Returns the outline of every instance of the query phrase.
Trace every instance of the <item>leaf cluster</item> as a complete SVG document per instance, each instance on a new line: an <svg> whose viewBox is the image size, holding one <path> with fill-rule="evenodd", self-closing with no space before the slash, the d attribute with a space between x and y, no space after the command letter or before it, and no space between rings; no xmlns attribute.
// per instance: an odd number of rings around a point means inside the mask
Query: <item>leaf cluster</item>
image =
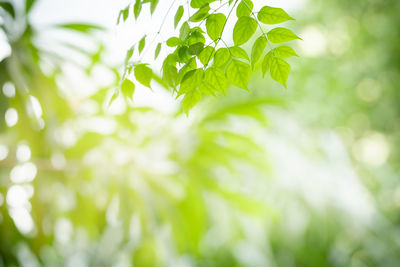
<svg viewBox="0 0 400 267"><path fill-rule="evenodd" d="M249 91L248 86L251 75L260 65L264 77L268 71L274 80L286 87L290 68L286 58L298 55L290 46L282 46L272 47L272 44L281 44L300 38L289 29L282 27L275 27L266 32L263 25L275 25L294 19L281 8L264 6L259 10L254 10L254 3L250 0L230 0L226 1L206 0L190 0L190 10L194 10L186 15L184 5L179 5L173 18L174 28L178 28L178 35L169 37L165 42L161 41L155 46L154 59L158 58L162 49L167 49L172 52L168 53L163 60L161 71L161 82L167 87L172 88L177 98L182 96L182 107L186 113L200 101L203 95L210 95L214 96L225 93L230 84ZM146 44L147 36L145 35L127 53L123 78L121 82L121 90L124 95L131 98L135 88L134 82L130 81L132 70L137 82L151 88L150 81L156 77L155 72L143 62L129 63L136 49L142 57L146 46L152 46L157 37L150 44ZM151 14L157 6L158 1L144 0L135 0L137 1L120 12L119 21L121 17L125 20L129 17L130 6L133 6L133 13L136 20L139 16L143 5L149 2ZM233 45L228 45L224 38L226 38L226 26L229 22L234 24L232 35ZM250 55L242 48L254 39ZM228 8L226 13L220 12L223 6ZM168 11L164 20L169 16ZM160 34L162 25L157 33ZM175 0L170 9L174 6Z"/></svg>

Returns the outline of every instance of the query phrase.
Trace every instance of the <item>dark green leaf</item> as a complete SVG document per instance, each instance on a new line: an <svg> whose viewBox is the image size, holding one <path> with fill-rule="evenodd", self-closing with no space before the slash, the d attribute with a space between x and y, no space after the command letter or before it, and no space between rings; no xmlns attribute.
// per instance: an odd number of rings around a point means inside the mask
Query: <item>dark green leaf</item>
<svg viewBox="0 0 400 267"><path fill-rule="evenodd" d="M12 4L8 2L0 2L0 8L1 8L6 12L13 18L15 18L15 12L14 8Z"/></svg>
<svg viewBox="0 0 400 267"><path fill-rule="evenodd" d="M199 42L194 44L193 44L189 46L188 50L189 54L193 55L197 55L203 50L204 46L205 45L201 42Z"/></svg>

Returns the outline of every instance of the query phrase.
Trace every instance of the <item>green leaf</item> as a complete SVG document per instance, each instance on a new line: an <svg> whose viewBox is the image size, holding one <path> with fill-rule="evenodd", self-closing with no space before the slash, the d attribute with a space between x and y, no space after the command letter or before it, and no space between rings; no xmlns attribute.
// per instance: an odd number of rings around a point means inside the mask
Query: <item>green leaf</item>
<svg viewBox="0 0 400 267"><path fill-rule="evenodd" d="M178 83L180 83L187 72L188 72L197 68L196 58L195 57L191 57L184 66L179 70L178 75L178 80L177 78Z"/></svg>
<svg viewBox="0 0 400 267"><path fill-rule="evenodd" d="M270 62L270 69L271 77L275 80L280 83L285 87L287 87L286 85L288 77L290 70L290 66L286 61L282 59L277 57L273 57Z"/></svg>
<svg viewBox="0 0 400 267"><path fill-rule="evenodd" d="M238 6L236 10L236 14L238 18L242 16L249 16L251 13L253 9L253 2L250 0L242 0Z"/></svg>
<svg viewBox="0 0 400 267"><path fill-rule="evenodd" d="M247 42L252 36L255 32L257 27L257 23L255 19L246 16L242 16L237 21L233 30L233 40L235 45L238 46L243 44Z"/></svg>
<svg viewBox="0 0 400 267"><path fill-rule="evenodd" d="M121 84L121 90L124 96L128 97L132 99L133 99L133 95L135 90L135 84L131 81L128 79L124 79L122 83Z"/></svg>
<svg viewBox="0 0 400 267"><path fill-rule="evenodd" d="M174 20L174 28L176 28L184 13L184 9L182 5L180 6L179 7L175 15Z"/></svg>
<svg viewBox="0 0 400 267"><path fill-rule="evenodd" d="M266 6L265 6L258 12L258 20L265 24L276 24L284 22L290 20L294 20L294 18L290 17L283 9Z"/></svg>
<svg viewBox="0 0 400 267"><path fill-rule="evenodd" d="M181 44L181 40L178 38L176 37L172 37L168 39L166 43L168 45L166 46L172 47L179 46L177 45Z"/></svg>
<svg viewBox="0 0 400 267"><path fill-rule="evenodd" d="M155 59L157 59L160 53L162 46L161 42L160 44L159 42L158 44L155 51Z"/></svg>
<svg viewBox="0 0 400 267"><path fill-rule="evenodd" d="M206 4L208 4L213 2L216 0L192 0L190 4L191 7L194 8L200 8L204 6Z"/></svg>
<svg viewBox="0 0 400 267"><path fill-rule="evenodd" d="M226 75L229 80L230 81L235 85L240 88L247 90L249 89L247 88L251 73L251 67L247 64L241 61L233 59L227 67L226 71Z"/></svg>
<svg viewBox="0 0 400 267"><path fill-rule="evenodd" d="M214 66L221 67L221 68L225 66L228 62L230 60L231 56L228 49L226 48L221 48L217 50L214 56Z"/></svg>
<svg viewBox="0 0 400 267"><path fill-rule="evenodd" d="M134 14L136 20L140 14L140 13L142 9L142 2L140 0L136 0L136 1L133 8L134 10Z"/></svg>
<svg viewBox="0 0 400 267"><path fill-rule="evenodd" d="M179 96L187 93L197 88L202 81L203 79L204 73L203 69L199 68L199 69L192 70L186 73L183 77L177 97L178 96Z"/></svg>
<svg viewBox="0 0 400 267"><path fill-rule="evenodd" d="M231 53L233 57L244 59L248 61L250 60L248 55L245 50L237 46L232 46L234 47L230 47L229 50Z"/></svg>
<svg viewBox="0 0 400 267"><path fill-rule="evenodd" d="M188 36L190 32L190 27L188 23L186 22L184 23L183 23L180 29L180 33L179 37L182 41L186 39Z"/></svg>
<svg viewBox="0 0 400 267"><path fill-rule="evenodd" d="M139 53L140 55L143 50L145 46L146 42L146 36L143 36L141 40L140 39L138 47L139 51Z"/></svg>
<svg viewBox="0 0 400 267"><path fill-rule="evenodd" d="M197 22L201 21L209 15L208 13L210 9L209 5L206 5L201 8L194 14L189 18L189 21L193 22Z"/></svg>
<svg viewBox="0 0 400 267"><path fill-rule="evenodd" d="M264 51L267 44L267 40L265 36L263 35L264 36L260 36L255 42L252 49L251 56L251 64L253 68L254 66L260 58Z"/></svg>
<svg viewBox="0 0 400 267"><path fill-rule="evenodd" d="M212 58L215 52L215 48L211 47L212 46L208 46L204 48L198 56L199 59L202 64L206 66Z"/></svg>
<svg viewBox="0 0 400 267"><path fill-rule="evenodd" d="M215 41L221 37L226 21L226 18L224 14L218 13L217 14L213 14L208 17L206 23L206 27L207 33L211 39Z"/></svg>
<svg viewBox="0 0 400 267"><path fill-rule="evenodd" d="M28 14L34 5L35 4L35 0L26 0L25 3L25 13Z"/></svg>
<svg viewBox="0 0 400 267"><path fill-rule="evenodd" d="M201 32L195 31L194 33L193 31L188 39L188 44L191 45L199 42L204 44L206 39L205 38Z"/></svg>
<svg viewBox="0 0 400 267"><path fill-rule="evenodd" d="M151 0L150 8L151 14L153 14L159 2L159 0Z"/></svg>
<svg viewBox="0 0 400 267"><path fill-rule="evenodd" d="M15 18L15 12L14 8L12 4L8 2L0 2L0 8L1 8L6 12L13 18Z"/></svg>
<svg viewBox="0 0 400 267"><path fill-rule="evenodd" d="M98 25L93 24L81 23L68 23L64 24L57 24L51 27L60 28L76 31L86 33L88 33L94 30L99 30L103 31L104 29L104 28Z"/></svg>
<svg viewBox="0 0 400 267"><path fill-rule="evenodd" d="M290 30L285 28L279 27L274 29L273 29L267 33L268 38L270 42L275 43L281 43L290 41L296 39L301 39Z"/></svg>
<svg viewBox="0 0 400 267"><path fill-rule="evenodd" d="M270 68L271 64L271 59L272 61L273 55L272 50L268 52L264 58L262 64L262 69L263 77L264 77L266 73Z"/></svg>
<svg viewBox="0 0 400 267"><path fill-rule="evenodd" d="M200 91L196 89L191 91L186 94L185 95L182 101L182 107L185 113L188 115L189 111L201 100L202 96L201 92Z"/></svg>
<svg viewBox="0 0 400 267"><path fill-rule="evenodd" d="M151 88L150 84L153 74L152 70L144 64L140 64L136 66L134 72L136 80L138 81L145 86Z"/></svg>
<svg viewBox="0 0 400 267"><path fill-rule="evenodd" d="M291 56L296 56L298 57L297 53L295 52L293 48L286 46L281 46L274 49L273 48L273 52L276 57L284 58L293 57Z"/></svg>
<svg viewBox="0 0 400 267"><path fill-rule="evenodd" d="M227 86L227 81L223 71L220 70L220 69L213 67L209 67L205 72L204 78L205 82L209 84L216 90L224 94Z"/></svg>
<svg viewBox="0 0 400 267"><path fill-rule="evenodd" d="M204 47L204 43L200 42L193 44L189 46L188 50L189 54L193 55L197 55L202 51Z"/></svg>
<svg viewBox="0 0 400 267"><path fill-rule="evenodd" d="M123 10L123 18L124 22L128 19L129 15L129 6Z"/></svg>

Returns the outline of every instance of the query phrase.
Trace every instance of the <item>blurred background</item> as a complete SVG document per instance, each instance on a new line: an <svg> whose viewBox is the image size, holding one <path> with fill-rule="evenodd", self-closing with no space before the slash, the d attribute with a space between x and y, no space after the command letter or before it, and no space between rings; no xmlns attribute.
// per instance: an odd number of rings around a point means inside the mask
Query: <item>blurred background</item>
<svg viewBox="0 0 400 267"><path fill-rule="evenodd" d="M268 77L262 80L260 71L255 73L249 86L251 93L232 87L226 97L206 98L187 117L171 93L154 83L152 90L137 85L132 104L120 97L109 106L109 100L117 87L126 51L145 34L155 34L171 1L161 1L158 9L152 17L146 5L137 24L132 16L123 24L116 26L118 13L131 2L123 0L13 0L0 2L0 266L281 266L400 266L400 48L400 0L316 0L254 1L256 6L269 5L282 7L298 20L286 24L304 40L291 44L301 57L289 60L292 67L287 90ZM164 36L173 34L173 19L165 21ZM157 70L162 64L153 60L151 50L145 55Z"/></svg>

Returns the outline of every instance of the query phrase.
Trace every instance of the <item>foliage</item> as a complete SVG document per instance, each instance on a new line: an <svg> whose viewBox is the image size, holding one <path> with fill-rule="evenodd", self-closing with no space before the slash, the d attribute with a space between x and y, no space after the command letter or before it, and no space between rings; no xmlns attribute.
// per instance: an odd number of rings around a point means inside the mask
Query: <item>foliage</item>
<svg viewBox="0 0 400 267"><path fill-rule="evenodd" d="M199 102L203 95L214 95L224 94L230 84L249 91L248 84L254 68L259 61L263 57L262 69L264 74L270 70L271 77L286 87L290 66L284 58L298 55L286 46L279 46L272 49L271 43L284 43L300 38L287 28L280 27L274 28L266 32L261 24L272 25L278 24L294 19L286 13L283 9L265 6L258 11L253 10L254 6L252 0L206 1L191 0L186 15L182 4L177 8L174 18L174 25L175 29L180 23L179 36L169 37L166 42L159 42L155 49L155 59L159 54L161 49L168 47L176 49L164 58L162 66L162 78L167 86L173 88L177 97L182 96L182 106L186 113ZM146 67L146 72L136 71L136 67L143 70L143 62L130 62L137 46L138 55L141 55L146 45L146 35L127 52L125 68L121 84L127 79L131 79L130 74L134 70L134 76L138 82L150 88L150 82L154 71ZM121 17L126 21L132 13L137 20L146 3L150 4L151 14L156 8L159 1L136 0L134 4L129 5L119 13L118 24ZM224 39L227 24L234 24L233 33L233 46L229 46ZM261 35L252 44L251 59L242 47L255 36L258 27ZM151 46L161 33L163 24L160 26L155 39L147 46ZM175 3L173 0L165 18L167 18ZM220 11L226 6L228 7L226 15ZM231 14L236 13L236 20ZM181 22L184 15L187 19ZM133 5L133 12L129 10ZM265 50L270 50L264 55Z"/></svg>
<svg viewBox="0 0 400 267"><path fill-rule="evenodd" d="M251 74L252 95L243 90L214 92L212 88L203 87L218 95L226 93L226 98L203 97L188 119L177 108L168 113L137 105L130 109L112 110L125 106L122 95L130 98L140 90L148 91L142 83L134 81L135 67L120 84L121 91L109 109L107 100L120 81L117 69L104 65L101 55L105 49L92 33L99 31L97 26L74 23L59 24L39 31L30 22L24 11L35 7L32 0L10 12L9 5L0 9L3 25L12 53L0 62L0 266L288 266L397 266L400 261L399 228L400 189L398 180L400 167L399 104L399 61L400 1L377 0L333 1L311 0L301 5L295 16L305 42L299 42L303 59L291 77L295 89L284 91L278 83L267 84L261 77L264 66L271 73L270 61L275 60L268 51L260 52L266 40L253 35L254 44L228 48L238 62L258 62L252 68L262 70ZM88 83L66 86L63 81L94 77L99 68L112 76L111 82L90 92ZM83 49L83 43L75 43L74 39L48 40L41 33L50 29L65 33L74 33L96 44L93 50ZM223 67L232 58L226 46L213 51L212 47L201 51L195 64L206 62L211 53ZM164 84L154 73L149 82L150 65L141 62L138 72L142 82L158 90L153 81ZM227 82L226 75L215 62L203 73L211 80ZM280 46L273 51L281 58L297 55L289 46ZM67 66L74 65L85 78L77 74L68 78ZM76 62L65 49L77 51L85 60ZM142 56L151 43L139 36ZM188 108L199 99L199 94L187 93L193 100L186 102ZM157 53L160 58L167 48L154 42ZM119 19L128 19L133 7L129 6ZM135 3L135 15L146 7ZM50 49L56 40L63 48ZM193 85L188 81L184 86L188 91ZM240 9L239 16L248 13L247 9ZM11 120L11 115L18 114L18 121ZM150 3L155 11L156 0ZM199 73L192 72L194 80ZM169 42L180 42L179 38Z"/></svg>

